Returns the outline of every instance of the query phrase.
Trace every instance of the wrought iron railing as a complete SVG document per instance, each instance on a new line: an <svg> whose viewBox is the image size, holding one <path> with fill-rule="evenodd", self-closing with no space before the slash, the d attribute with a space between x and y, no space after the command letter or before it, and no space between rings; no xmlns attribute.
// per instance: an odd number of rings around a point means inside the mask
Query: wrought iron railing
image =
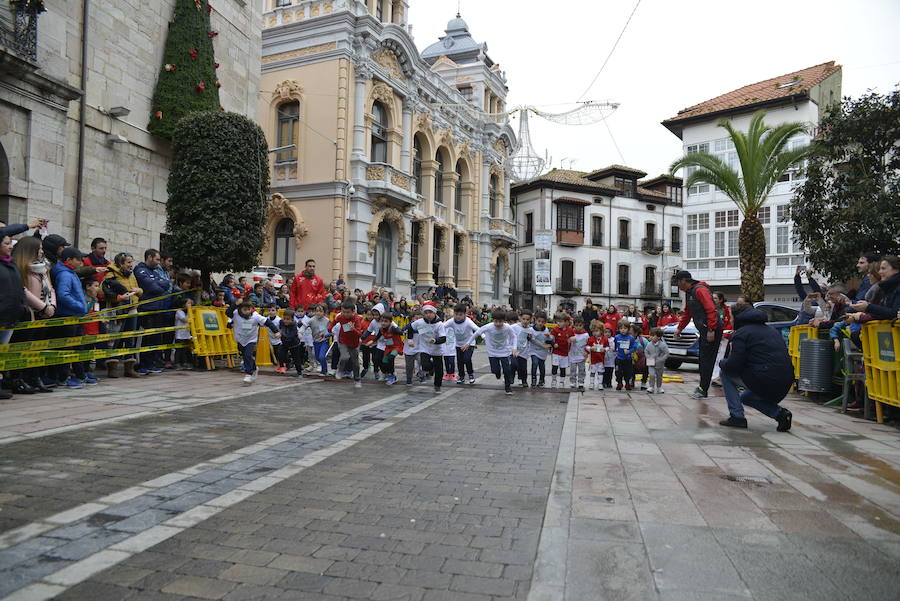
<svg viewBox="0 0 900 601"><path fill-rule="evenodd" d="M37 57L37 34L38 12L21 8L11 8L7 6L0 6L0 47L29 60L36 61Z"/></svg>

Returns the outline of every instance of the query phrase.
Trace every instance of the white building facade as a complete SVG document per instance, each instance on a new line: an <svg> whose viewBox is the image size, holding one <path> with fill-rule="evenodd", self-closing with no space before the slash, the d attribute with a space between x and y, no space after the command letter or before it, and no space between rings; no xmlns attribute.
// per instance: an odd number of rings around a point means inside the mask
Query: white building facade
<svg viewBox="0 0 900 601"><path fill-rule="evenodd" d="M674 302L670 281L672 267L681 263L683 228L680 179L664 176L641 182L644 172L623 166L612 166L589 173L556 169L530 180L512 185L511 191L519 242L515 252L515 265L513 281L513 301L516 306L554 311L561 307L582 307L588 298L594 303L643 306ZM551 230L552 242L549 254L553 295L548 296L535 295L535 260L547 257L533 245L538 230Z"/></svg>
<svg viewBox="0 0 900 601"><path fill-rule="evenodd" d="M725 116L736 129L746 132L753 114L759 110L766 110L765 122L770 125L799 121L808 125L808 132L791 138L789 146L808 145L826 106L840 100L841 67L831 62L747 86L684 110L662 123L683 141L684 154L708 151L739 170L737 156L724 128L716 124ZM735 204L721 191L713 186L702 184L684 190L684 247L682 267L691 272L695 279L705 281L731 298L740 292L740 279L738 238L742 217ZM789 217L789 206L795 186L802 182L802 170L792 170L774 187L758 216L766 235L765 300L795 305L800 302L794 290L793 279L797 265L805 265L805 257L793 239L793 225Z"/></svg>

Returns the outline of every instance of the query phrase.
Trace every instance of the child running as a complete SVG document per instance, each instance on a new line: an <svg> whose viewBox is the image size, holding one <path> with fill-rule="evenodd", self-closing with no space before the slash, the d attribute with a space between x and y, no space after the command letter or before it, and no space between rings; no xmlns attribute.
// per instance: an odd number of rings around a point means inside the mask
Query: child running
<svg viewBox="0 0 900 601"><path fill-rule="evenodd" d="M404 344L402 337L402 331L393 322L391 310L386 308L380 315L380 329L373 335L376 345L373 350L373 365L378 365L381 372L385 374L385 385L393 385L397 380L395 373L395 361L398 355L402 352Z"/></svg>
<svg viewBox="0 0 900 601"><path fill-rule="evenodd" d="M307 323L313 342L314 356L317 363L323 376L328 374L327 352L329 345L328 335L329 325L329 321L325 314L325 305L320 303L315 306L314 313Z"/></svg>
<svg viewBox="0 0 900 601"><path fill-rule="evenodd" d="M607 338L604 336L602 324L595 320L594 325L595 326L591 336L588 340L588 347L590 351L590 367L588 389L602 391L604 387L602 382L604 371L604 363L608 342Z"/></svg>
<svg viewBox="0 0 900 601"><path fill-rule="evenodd" d="M531 360L531 384L532 388L543 388L545 384L545 364L548 354L552 348L552 341L550 333L546 326L547 315L543 312L539 312L534 315L535 323L527 332L528 347L526 351Z"/></svg>
<svg viewBox="0 0 900 601"><path fill-rule="evenodd" d="M569 340L574 334L574 330L569 327L569 316L562 313L559 317L557 326L551 330L551 336L553 340L553 351L551 357L552 371L551 388L565 388L566 370L569 365ZM560 375L559 386L557 386L557 373L558 369Z"/></svg>
<svg viewBox="0 0 900 601"><path fill-rule="evenodd" d="M261 315L254 312L253 304L245 300L236 308L229 308L225 314L232 319L229 325L233 330L234 338L242 358L242 369L246 374L243 380L244 385L251 385L255 382L258 371L256 364L256 350L259 334L259 327L263 326L268 327L276 338L280 337L280 333L277 328Z"/></svg>
<svg viewBox="0 0 900 601"><path fill-rule="evenodd" d="M528 337L531 326L532 312L526 309L517 315L514 311L509 313L509 320L516 338L516 346L515 344L516 355L510 357L510 361L514 374L518 376L522 388L527 388L528 362L527 345L528 347Z"/></svg>
<svg viewBox="0 0 900 601"><path fill-rule="evenodd" d="M585 331L584 322L581 317L574 317L574 333L569 339L570 344L568 357L571 372L570 383L571 388L576 388L580 391L584 391L585 373L586 351L587 346L590 335Z"/></svg>
<svg viewBox="0 0 900 601"><path fill-rule="evenodd" d="M416 339L423 370L432 375L434 379L434 393L441 393L443 371L443 345L446 340L446 328L443 322L438 319L436 306L431 302L426 302L423 306L423 317L410 324Z"/></svg>
<svg viewBox="0 0 900 601"><path fill-rule="evenodd" d="M465 383L465 377L468 372L468 384L475 384L475 379L472 361L472 357L474 350L474 334L479 327L466 315L467 306L463 304L457 304L454 308L454 317L444 322L448 332L453 331L455 338L456 367L458 371L457 384L461 385ZM467 348L463 351L463 347Z"/></svg>
<svg viewBox="0 0 900 601"><path fill-rule="evenodd" d="M475 338L483 335L486 343L491 371L499 379L503 372L505 395L512 395L511 387L513 379L512 370L510 364L510 356L515 357L518 353L515 348L516 342L516 336L511 326L506 323L508 313L502 310L495 310L492 314L493 322L480 327L475 333Z"/></svg>
<svg viewBox="0 0 900 601"><path fill-rule="evenodd" d="M340 313L336 315L328 330L332 331L337 329L339 333L339 343L340 361L338 367L339 372L346 372L348 368L351 370L355 388L361 388L359 356L360 337L365 330L362 317L356 314L356 306L354 301L346 298L342 303Z"/></svg>
<svg viewBox="0 0 900 601"><path fill-rule="evenodd" d="M420 352L417 337L411 327L411 323L421 318L422 314L421 310L416 309L411 313L410 322L402 331L405 338L403 348L403 352L405 364L406 382L408 386L413 384L413 378L418 372L417 368L421 368L419 357ZM419 381L423 381L421 377Z"/></svg>
<svg viewBox="0 0 900 601"><path fill-rule="evenodd" d="M302 340L302 336L295 312L290 309L285 309L284 314L284 318L278 320L278 326L281 337L281 343L279 347L281 354L280 364L286 366L288 357L292 358L294 366L296 370L298 379L303 377L302 372L303 365ZM270 317L271 323L275 322ZM285 369L280 373L286 373Z"/></svg>
<svg viewBox="0 0 900 601"><path fill-rule="evenodd" d="M272 350L277 362L275 373L286 373L286 361L289 357L282 352L282 340L275 337L270 337L269 340ZM265 307L267 319L280 331L280 327L281 319L278 315L277 304L271 303Z"/></svg>
<svg viewBox="0 0 900 601"><path fill-rule="evenodd" d="M604 327L604 336L606 340L604 344L603 376L602 389L611 389L616 363L616 353L614 339L614 331L608 327Z"/></svg>

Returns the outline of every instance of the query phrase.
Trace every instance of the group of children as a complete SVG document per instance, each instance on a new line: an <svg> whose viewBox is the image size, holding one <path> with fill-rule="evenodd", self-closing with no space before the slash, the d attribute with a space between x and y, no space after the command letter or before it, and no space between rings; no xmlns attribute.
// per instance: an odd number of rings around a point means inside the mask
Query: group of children
<svg viewBox="0 0 900 601"><path fill-rule="evenodd" d="M653 328L648 339L642 334L640 325L620 322L617 334L597 320L587 326L581 317L560 316L555 327L548 327L546 313L524 310L519 312L493 311L491 322L480 327L468 317L466 304L457 305L451 318L442 321L434 304L428 303L413 311L410 323L401 329L395 324L390 309L379 303L366 316L358 315L353 299L346 299L333 319L326 317L324 305L316 305L307 312L286 309L280 318L275 304L266 308L267 315L256 314L250 302L242 303L237 310L228 312L233 321L234 335L243 359L246 383L253 383L256 375L255 355L259 327L270 328L279 364L275 371L286 373L288 362L292 362L299 378L303 376L303 366L309 361L309 372L351 378L358 389L371 366L375 379L390 385L397 383L396 359L404 356L406 385L432 377L435 392L439 392L444 381L453 380L459 385L476 383L472 359L477 340L483 339L492 373L503 380L506 394L510 395L516 377L523 388L528 388L528 364L530 360L530 387L545 388L547 357L551 364L550 388L565 388L567 375L571 389L611 390L614 373L617 390L633 390L637 374L643 376L640 389L661 394L664 366L669 353L660 328ZM328 369L328 350L332 352L333 375Z"/></svg>

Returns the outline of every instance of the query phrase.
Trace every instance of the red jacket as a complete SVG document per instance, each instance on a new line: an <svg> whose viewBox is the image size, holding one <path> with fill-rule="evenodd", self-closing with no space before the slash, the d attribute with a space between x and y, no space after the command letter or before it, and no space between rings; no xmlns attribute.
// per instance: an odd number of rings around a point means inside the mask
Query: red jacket
<svg viewBox="0 0 900 601"><path fill-rule="evenodd" d="M306 309L309 305L323 303L325 299L326 293L323 279L318 274L310 278L305 271L297 275L293 280L290 292L290 305L295 308L300 304Z"/></svg>
<svg viewBox="0 0 900 601"><path fill-rule="evenodd" d="M341 328L339 339L339 343L348 347L353 348L358 347L360 343L360 336L365 330L362 317L358 314L354 314L350 317L344 317L342 313L338 313L329 325L328 330L331 331L336 324L340 324ZM352 324L349 330L345 330L345 324Z"/></svg>
<svg viewBox="0 0 900 601"><path fill-rule="evenodd" d="M551 354L562 356L568 356L570 344L569 338L575 335L574 328L564 328L557 326L551 330L550 334L555 346Z"/></svg>
<svg viewBox="0 0 900 601"><path fill-rule="evenodd" d="M602 314L599 319L603 321L605 327L611 329L614 333L617 332L617 327L620 320L621 316L618 312L612 313L606 313Z"/></svg>
<svg viewBox="0 0 900 601"><path fill-rule="evenodd" d="M708 284L704 282L697 282L686 294L687 301L677 327L680 332L692 319L692 305L700 305L706 314L706 327L710 330L716 330L719 320L719 316ZM690 299L693 294L693 301Z"/></svg>
<svg viewBox="0 0 900 601"><path fill-rule="evenodd" d="M723 330L733 330L733 320L731 310L729 306L725 305L722 308Z"/></svg>
<svg viewBox="0 0 900 601"><path fill-rule="evenodd" d="M109 261L104 259L105 262L98 261L94 262L95 255L89 254L83 258L84 265L92 267L105 267L109 265ZM101 283L101 286L106 274L107 273L99 272L94 274L90 277Z"/></svg>
<svg viewBox="0 0 900 601"><path fill-rule="evenodd" d="M642 325L642 333L645 335L649 335L649 319L647 315L642 315L640 319L641 319Z"/></svg>
<svg viewBox="0 0 900 601"><path fill-rule="evenodd" d="M380 338L385 341L385 354L391 353L393 351L397 351L398 355L402 355L404 343L401 330L391 323L386 330L383 326L380 330L379 329L376 339Z"/></svg>
<svg viewBox="0 0 900 601"><path fill-rule="evenodd" d="M679 319L677 315L671 311L669 313L665 313L660 315L658 322L658 327L663 327L670 324L678 323Z"/></svg>

